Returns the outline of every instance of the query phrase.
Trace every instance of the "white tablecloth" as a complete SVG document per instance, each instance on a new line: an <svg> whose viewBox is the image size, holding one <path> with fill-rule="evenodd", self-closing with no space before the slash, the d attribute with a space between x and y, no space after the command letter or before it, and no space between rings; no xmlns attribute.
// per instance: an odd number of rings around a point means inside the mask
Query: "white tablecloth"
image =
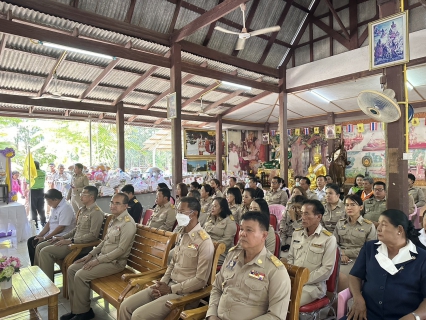
<svg viewBox="0 0 426 320"><path fill-rule="evenodd" d="M6 232L10 230L16 230L16 235L18 243L19 242L25 241L31 236L31 232L24 205L15 202L7 204L0 204L0 232Z"/></svg>

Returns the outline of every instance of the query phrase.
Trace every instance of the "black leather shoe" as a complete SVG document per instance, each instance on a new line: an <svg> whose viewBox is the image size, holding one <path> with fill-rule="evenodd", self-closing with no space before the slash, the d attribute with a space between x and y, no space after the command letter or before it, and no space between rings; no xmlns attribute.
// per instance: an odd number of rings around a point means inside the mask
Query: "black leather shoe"
<svg viewBox="0 0 426 320"><path fill-rule="evenodd" d="M76 316L74 313L70 312L70 313L65 314L60 317L60 320L69 320Z"/></svg>
<svg viewBox="0 0 426 320"><path fill-rule="evenodd" d="M71 320L90 320L94 318L96 316L91 308L88 312L80 314L75 315Z"/></svg>

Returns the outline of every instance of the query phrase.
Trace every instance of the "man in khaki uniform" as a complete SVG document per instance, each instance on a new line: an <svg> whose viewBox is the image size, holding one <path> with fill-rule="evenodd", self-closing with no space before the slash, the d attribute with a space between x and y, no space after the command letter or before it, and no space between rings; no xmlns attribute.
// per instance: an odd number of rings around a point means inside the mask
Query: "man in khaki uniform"
<svg viewBox="0 0 426 320"><path fill-rule="evenodd" d="M409 194L413 197L415 204L418 208L420 208L426 205L425 195L424 194L423 190L417 187L413 187L416 179L414 175L410 173L409 175L408 173Z"/></svg>
<svg viewBox="0 0 426 320"><path fill-rule="evenodd" d="M378 220L382 212L386 211L386 183L379 181L373 184L373 192L374 196L364 201L364 218L370 220L374 223L376 229L378 225Z"/></svg>
<svg viewBox="0 0 426 320"><path fill-rule="evenodd" d="M281 178L279 177L273 177L272 181L271 182L271 190L266 193L265 199L269 206L270 205L275 204L279 204L285 206L286 206L288 200L288 196L286 192L278 187L280 187Z"/></svg>
<svg viewBox="0 0 426 320"><path fill-rule="evenodd" d="M323 224L328 231L333 232L338 221L346 216L344 204L342 200L340 200L340 191L338 185L333 184L327 185L325 195L325 199L323 203L324 208L325 212L322 218Z"/></svg>
<svg viewBox="0 0 426 320"><path fill-rule="evenodd" d="M333 272L336 256L336 251L337 247L336 240L332 233L323 228L321 224L322 217L324 213L324 208L318 200L307 200L303 202L302 211L302 224L303 228L297 229L293 232L293 237L288 256L288 263L294 265L308 268L310 272L308 282L304 285L301 298L301 306L305 305L326 295L326 281Z"/></svg>
<svg viewBox="0 0 426 320"><path fill-rule="evenodd" d="M71 205L73 206L74 212L77 212L79 209L83 204L80 198L80 192L82 192L83 188L89 185L89 181L87 177L83 173L83 165L80 163L76 163L74 166L74 175L72 176L71 183L71 187L68 192L67 196L67 200L70 201Z"/></svg>
<svg viewBox="0 0 426 320"><path fill-rule="evenodd" d="M222 267L215 280L210 297L206 318L210 320L239 320L260 319L264 317L270 319L286 319L291 293L291 282L286 269L280 260L265 248L265 241L268 235L269 219L266 214L250 211L242 215L240 244L230 250Z"/></svg>
<svg viewBox="0 0 426 320"><path fill-rule="evenodd" d="M149 219L147 225L150 227L156 228L167 231L173 231L173 226L176 220L176 213L175 206L170 203L170 190L167 188L162 188L157 191L156 196L156 205L154 211L152 215Z"/></svg>
<svg viewBox="0 0 426 320"><path fill-rule="evenodd" d="M96 200L98 192L97 188L93 186L85 186L80 196L83 205L78 212L77 225L73 230L60 237L52 237L52 245L45 247L40 251L39 258L39 266L49 277L54 282L54 266L55 260L65 258L71 251L67 246L72 243L81 244L93 242L98 239L101 226L105 215L96 203ZM82 253L87 253L92 248L83 249Z"/></svg>
<svg viewBox="0 0 426 320"><path fill-rule="evenodd" d="M304 177L300 178L300 185L305 191L307 195L308 199L313 200L318 200L317 194L314 191L310 190L311 181L310 180L308 177Z"/></svg>
<svg viewBox="0 0 426 320"><path fill-rule="evenodd" d="M205 287L211 272L214 250L213 242L205 231L203 230L198 222L198 217L201 209L200 204L195 198L185 197L181 199L179 210L177 214L177 219L179 226L183 227L179 232L176 245L174 249L174 255L162 279L154 285L135 294L124 300L120 307L119 312L118 319L123 320L154 320L163 319L170 313L170 309L165 305L168 300L179 298L185 295L201 289Z"/></svg>
<svg viewBox="0 0 426 320"><path fill-rule="evenodd" d="M133 243L136 231L136 225L132 217L127 210L129 199L127 195L123 193L118 193L112 197L110 205L110 211L114 216L108 227L108 232L103 241L89 253L84 257L74 262L68 269L68 291L70 299L71 312L60 317L60 320L80 320L91 319L95 316L90 306L90 281L99 278L120 272L125 268Z"/></svg>

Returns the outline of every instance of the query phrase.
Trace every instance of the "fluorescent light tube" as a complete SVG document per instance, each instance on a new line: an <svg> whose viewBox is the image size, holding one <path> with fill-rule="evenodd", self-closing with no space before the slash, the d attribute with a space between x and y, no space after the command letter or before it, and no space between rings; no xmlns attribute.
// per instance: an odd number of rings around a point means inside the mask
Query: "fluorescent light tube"
<svg viewBox="0 0 426 320"><path fill-rule="evenodd" d="M249 91L251 90L251 87L241 85L232 83L230 82L224 81L220 82L225 85L231 86L242 89Z"/></svg>
<svg viewBox="0 0 426 320"><path fill-rule="evenodd" d="M327 102L330 102L330 100L329 100L317 93L311 90L310 92L323 100Z"/></svg>
<svg viewBox="0 0 426 320"><path fill-rule="evenodd" d="M410 82L408 80L406 83L407 87L409 90L413 90L414 88Z"/></svg>
<svg viewBox="0 0 426 320"><path fill-rule="evenodd" d="M109 55L102 54L84 50L66 46L61 45L48 42L39 41L39 43L43 45L48 47L55 48L67 51L79 53L93 56L107 59L114 60L117 58Z"/></svg>

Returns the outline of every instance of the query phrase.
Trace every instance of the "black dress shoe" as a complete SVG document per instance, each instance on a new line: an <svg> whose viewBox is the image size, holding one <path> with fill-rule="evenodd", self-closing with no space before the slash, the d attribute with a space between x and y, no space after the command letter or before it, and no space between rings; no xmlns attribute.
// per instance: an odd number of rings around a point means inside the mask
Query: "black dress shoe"
<svg viewBox="0 0 426 320"><path fill-rule="evenodd" d="M96 316L91 308L88 312L80 314L75 315L71 320L90 320L94 318Z"/></svg>
<svg viewBox="0 0 426 320"><path fill-rule="evenodd" d="M73 318L74 316L75 318L75 314L71 312L66 314L65 314L60 317L60 320L69 320Z"/></svg>

